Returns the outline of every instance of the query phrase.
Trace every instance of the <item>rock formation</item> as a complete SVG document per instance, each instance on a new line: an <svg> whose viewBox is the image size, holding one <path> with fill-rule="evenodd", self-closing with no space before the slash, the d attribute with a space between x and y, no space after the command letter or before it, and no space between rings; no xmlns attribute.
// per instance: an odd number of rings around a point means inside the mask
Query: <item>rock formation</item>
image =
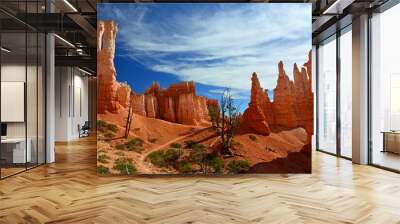
<svg viewBox="0 0 400 224"><path fill-rule="evenodd" d="M129 101L129 96L131 91L129 85L122 83L118 83L116 80L116 73L114 65L115 44L115 40L118 29L116 23L112 21L98 21L97 28L97 70L98 86L97 91L98 103L97 105L98 113L103 113L106 111L113 112L117 112L122 108L126 107Z"/></svg>
<svg viewBox="0 0 400 224"><path fill-rule="evenodd" d="M207 99L201 96L197 96L194 82L184 82L172 85L165 89L161 89L158 83L153 83L143 94L138 95L133 92L128 84L118 82L116 78L116 71L114 66L115 40L118 29L116 23L112 21L98 21L97 28L97 48L98 108L98 113L119 113L127 109L131 103L134 113L144 116L161 119L172 122L191 125L198 125L209 121L208 106L214 106L218 109L218 101ZM310 136L313 134L313 95L311 87L311 72L312 64L310 51L308 60L301 69L295 64L293 70L294 81L290 80L286 73L282 61L278 65L278 76L277 85L274 91L273 101L269 100L268 90L263 90L260 84L256 72L252 76L251 100L242 117L241 127L246 130L268 136L273 128L287 128L304 127Z"/></svg>
<svg viewBox="0 0 400 224"><path fill-rule="evenodd" d="M242 128L244 129L253 131L258 134L269 135L271 131L267 122L267 116L271 117L271 113L264 113L263 106L267 106L268 103L270 103L268 98L266 94L261 87L256 73L253 73L252 78L251 99L248 107L245 111L242 118Z"/></svg>
<svg viewBox="0 0 400 224"><path fill-rule="evenodd" d="M290 80L285 71L283 63L279 61L278 68L278 76L277 85L274 91L274 97L272 103L268 96L268 90L263 90L260 85L257 74L253 73L252 78L251 96L249 105L243 115L241 125L242 130L244 130L260 134L268 135L270 132L269 128L289 129L303 126L309 135L310 140L313 133L313 95L311 85L311 53L310 51L308 62L306 62L300 71L296 63L294 64L293 73L294 81Z"/></svg>
<svg viewBox="0 0 400 224"><path fill-rule="evenodd" d="M197 125L209 121L207 102L206 98L196 95L195 86L195 82L183 82L172 85L166 89L161 89L158 83L154 83L150 88L145 91L146 104L145 111L146 116L158 118L168 121L178 123L192 125Z"/></svg>
<svg viewBox="0 0 400 224"><path fill-rule="evenodd" d="M285 69L284 71L282 60L278 65L278 78L277 85L274 91L273 114L274 112L275 121L273 125L291 128L294 128L298 126L296 113L295 106L295 91L294 84L289 78L286 74Z"/></svg>
<svg viewBox="0 0 400 224"><path fill-rule="evenodd" d="M158 83L155 83L142 94L138 95L133 92L128 84L118 82L116 78L116 71L114 66L115 40L118 29L116 23L112 21L99 21L97 35L98 85L98 113L104 113L107 111L111 113L118 113L128 108L131 102L133 112L140 115L153 118L157 118L172 122L191 125L196 125L209 121L208 108L208 104L212 102L218 106L218 103L196 95L195 86L194 82L184 82L172 85L166 89L161 89Z"/></svg>

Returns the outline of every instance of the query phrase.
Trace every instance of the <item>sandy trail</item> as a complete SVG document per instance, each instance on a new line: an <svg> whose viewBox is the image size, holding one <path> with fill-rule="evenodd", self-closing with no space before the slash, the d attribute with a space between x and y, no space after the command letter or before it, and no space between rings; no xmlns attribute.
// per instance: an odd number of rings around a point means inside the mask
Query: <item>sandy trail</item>
<svg viewBox="0 0 400 224"><path fill-rule="evenodd" d="M197 129L199 130L194 130L190 133L182 136L180 136L165 143L156 147L147 150L142 153L139 158L135 165L138 170L139 173L148 174L154 173L156 168L149 162L146 161L146 157L151 153L158 150L169 147L172 143L180 141L186 138L191 137L202 132L210 129L210 127L206 127L208 128Z"/></svg>

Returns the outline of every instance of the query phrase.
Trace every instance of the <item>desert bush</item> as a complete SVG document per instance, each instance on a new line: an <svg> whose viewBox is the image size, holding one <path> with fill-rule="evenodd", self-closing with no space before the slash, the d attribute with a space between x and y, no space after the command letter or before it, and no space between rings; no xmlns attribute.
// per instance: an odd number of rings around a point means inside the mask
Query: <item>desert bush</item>
<svg viewBox="0 0 400 224"><path fill-rule="evenodd" d="M192 151L191 156L194 161L201 163L205 158L206 154L206 150L204 145L200 144L195 144Z"/></svg>
<svg viewBox="0 0 400 224"><path fill-rule="evenodd" d="M210 167L212 167L215 173L222 173L224 169L224 163L223 159L222 159L218 157L214 157L210 159L208 163Z"/></svg>
<svg viewBox="0 0 400 224"><path fill-rule="evenodd" d="M139 153L140 153L145 149L141 146L143 146L143 140L139 138L134 138L122 144L120 144L116 145L116 149L120 150L133 151Z"/></svg>
<svg viewBox="0 0 400 224"><path fill-rule="evenodd" d="M183 162L179 163L178 168L178 170L182 173L191 173L193 172L193 168L191 163L184 161L186 162Z"/></svg>
<svg viewBox="0 0 400 224"><path fill-rule="evenodd" d="M192 149L196 144L196 142L192 140L186 140L188 141L184 141L185 145L185 149L186 148Z"/></svg>
<svg viewBox="0 0 400 224"><path fill-rule="evenodd" d="M97 166L97 173L100 174L108 174L109 172L109 168L102 165L98 165L100 166Z"/></svg>
<svg viewBox="0 0 400 224"><path fill-rule="evenodd" d="M114 124L108 124L107 128L109 128L107 129L115 133L116 132L118 131L118 127Z"/></svg>
<svg viewBox="0 0 400 224"><path fill-rule="evenodd" d="M118 127L114 124L110 124L102 120L97 120L97 127L99 131L104 133L109 132L117 133L116 132L118 131Z"/></svg>
<svg viewBox="0 0 400 224"><path fill-rule="evenodd" d="M106 138L111 138L115 137L115 134L111 132L107 131L104 135Z"/></svg>
<svg viewBox="0 0 400 224"><path fill-rule="evenodd" d="M149 154L146 158L148 160L154 165L158 167L166 167L167 165L164 159L164 152L161 150L157 150L159 151L155 151Z"/></svg>
<svg viewBox="0 0 400 224"><path fill-rule="evenodd" d="M174 165L179 158L179 157L178 153L176 149L169 149L164 152L164 158L165 162L169 165Z"/></svg>
<svg viewBox="0 0 400 224"><path fill-rule="evenodd" d="M113 169L118 171L121 173L119 174L123 174L127 175L132 174L136 172L136 169L132 162L132 159L124 157L120 157L122 158L118 158L115 162Z"/></svg>
<svg viewBox="0 0 400 224"><path fill-rule="evenodd" d="M246 172L250 169L250 165L248 161L244 160L233 160L229 162L228 166L228 170L232 173L244 173Z"/></svg>
<svg viewBox="0 0 400 224"><path fill-rule="evenodd" d="M160 150L150 153L147 157L148 160L153 164L158 167L165 167L172 166L176 165L177 160L179 159L179 155L176 149L169 149L165 151L161 150Z"/></svg>
<svg viewBox="0 0 400 224"><path fill-rule="evenodd" d="M137 138L132 139L125 144L127 144L137 146L143 146L144 141L140 138L139 137L135 137Z"/></svg>
<svg viewBox="0 0 400 224"><path fill-rule="evenodd" d="M250 140L255 141L253 142L257 141L257 137L254 135L250 135L248 136Z"/></svg>
<svg viewBox="0 0 400 224"><path fill-rule="evenodd" d="M172 148L176 148L177 149L182 148L182 145L178 143L171 143L170 146Z"/></svg>
<svg viewBox="0 0 400 224"><path fill-rule="evenodd" d="M107 161L111 158L105 154L102 154L98 156L98 162L103 163L107 163L110 161Z"/></svg>
<svg viewBox="0 0 400 224"><path fill-rule="evenodd" d="M101 120L97 120L97 127L99 131L103 131L103 129L107 127L107 123L105 121Z"/></svg>

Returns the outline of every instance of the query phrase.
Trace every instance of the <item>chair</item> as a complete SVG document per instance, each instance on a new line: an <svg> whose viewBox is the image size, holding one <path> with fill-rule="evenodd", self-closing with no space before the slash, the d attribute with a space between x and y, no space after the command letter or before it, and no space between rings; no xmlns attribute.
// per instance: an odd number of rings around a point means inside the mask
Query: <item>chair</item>
<svg viewBox="0 0 400 224"><path fill-rule="evenodd" d="M78 126L79 132L79 138L84 137L90 136L89 135L90 125L89 121L85 121L84 125L81 128L79 124Z"/></svg>

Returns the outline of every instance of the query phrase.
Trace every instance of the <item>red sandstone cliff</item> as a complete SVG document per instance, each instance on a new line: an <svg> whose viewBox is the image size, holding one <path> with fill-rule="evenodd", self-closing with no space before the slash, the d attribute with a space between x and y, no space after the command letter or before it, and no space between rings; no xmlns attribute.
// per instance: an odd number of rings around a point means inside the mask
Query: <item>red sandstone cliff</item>
<svg viewBox="0 0 400 224"><path fill-rule="evenodd" d="M209 121L207 103L207 99L201 96L196 96L195 86L195 82L181 82L183 83L174 84L165 89L161 89L157 83L153 83L151 87L145 91L145 116L159 118L167 121L184 124L197 125ZM141 105L135 105L132 107L141 107Z"/></svg>
<svg viewBox="0 0 400 224"><path fill-rule="evenodd" d="M117 113L127 109L131 102L133 112L140 115L182 124L197 125L209 121L208 108L208 102L214 102L196 94L194 82L184 82L172 85L166 89L161 89L159 85L155 83L141 95L138 95L133 92L128 84L118 82L116 78L116 71L114 66L115 40L118 29L116 23L112 21L98 21L97 39L98 81L98 113L102 114L106 112ZM215 104L218 106L217 100Z"/></svg>
<svg viewBox="0 0 400 224"><path fill-rule="evenodd" d="M250 102L248 107L245 111L242 118L242 128L248 130L253 131L258 134L269 135L271 131L270 130L267 117L267 115L270 120L273 114L266 111L263 111L263 109L266 110L270 105L269 99L267 94L263 90L261 87L256 73L253 73L252 78L252 82L251 95Z"/></svg>
<svg viewBox="0 0 400 224"><path fill-rule="evenodd" d="M129 86L124 83L120 83L116 81L116 73L114 65L115 44L115 40L118 29L116 24L112 21L98 21L97 26L97 69L98 87L97 91L98 103L97 105L98 113L104 113L105 111L116 112L126 107L127 107L131 90Z"/></svg>
<svg viewBox="0 0 400 224"><path fill-rule="evenodd" d="M272 103L268 96L267 90L264 91L261 87L258 79L257 74L253 73L252 78L251 96L249 105L243 115L241 127L244 130L260 134L268 135L270 132L269 127L286 128L290 128L301 127L305 128L310 138L313 133L313 95L311 85L311 53L310 51L308 62L306 62L300 71L296 63L294 66L293 73L294 81L290 80L286 73L282 62L279 62L278 67L278 76L277 85L274 91L274 99Z"/></svg>

